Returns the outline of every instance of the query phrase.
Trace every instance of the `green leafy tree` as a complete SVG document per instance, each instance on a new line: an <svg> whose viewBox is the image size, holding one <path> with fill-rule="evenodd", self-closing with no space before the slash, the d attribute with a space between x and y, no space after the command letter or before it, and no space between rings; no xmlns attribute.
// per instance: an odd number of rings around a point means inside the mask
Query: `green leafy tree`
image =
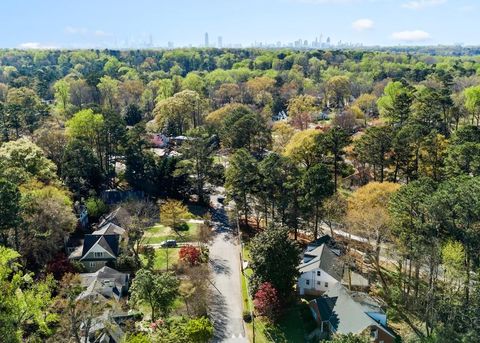
<svg viewBox="0 0 480 343"><path fill-rule="evenodd" d="M103 115L94 113L90 108L86 110L82 110L78 112L70 119L66 123L66 131L69 141L77 140L86 145L95 152L100 165L102 169L105 164L105 155L103 147L103 141L104 137L103 134L105 126L105 120Z"/></svg>
<svg viewBox="0 0 480 343"><path fill-rule="evenodd" d="M250 110L247 112L237 110L229 113L224 119L222 124L221 139L224 146L233 149L239 149L244 148L251 152L261 152L265 149L268 148L271 142L271 136L270 129L265 118L261 115Z"/></svg>
<svg viewBox="0 0 480 343"><path fill-rule="evenodd" d="M150 307L151 313L150 317L152 322L156 320L160 315L164 318L167 318L172 308L174 302L179 293L178 294L179 280L172 274L167 272L159 274L154 274L151 270L142 269L138 271L130 289L132 303L144 304Z"/></svg>
<svg viewBox="0 0 480 343"><path fill-rule="evenodd" d="M188 209L181 201L173 199L168 199L160 205L160 219L162 224L166 226L170 227L175 230L178 229L183 220L187 219L190 215Z"/></svg>
<svg viewBox="0 0 480 343"><path fill-rule="evenodd" d="M12 229L16 231L18 230L18 226L20 223L19 219L20 207L20 193L16 185L4 179L0 178L0 229L2 242L5 246L7 243L8 232Z"/></svg>
<svg viewBox="0 0 480 343"><path fill-rule="evenodd" d="M325 86L326 90L326 94L329 101L334 107L339 108L343 108L351 94L351 85L350 81L347 76L340 75L338 76L334 76L328 79Z"/></svg>
<svg viewBox="0 0 480 343"><path fill-rule="evenodd" d="M301 130L307 129L309 124L312 120L312 115L316 108L316 100L314 96L308 95L300 95L296 97L289 100L287 109L288 111L289 118L293 126Z"/></svg>
<svg viewBox="0 0 480 343"><path fill-rule="evenodd" d="M68 82L66 80L62 79L62 80L57 81L54 85L55 94L54 94L57 107L58 107L62 114L66 115L70 105L70 86Z"/></svg>
<svg viewBox="0 0 480 343"><path fill-rule="evenodd" d="M351 139L349 135L342 129L337 127L332 127L326 134L318 136L317 143L320 149L325 149L325 152L333 157L333 164L334 186L336 192L338 188L338 177L340 173L343 162L343 157L345 154L344 148L350 144Z"/></svg>
<svg viewBox="0 0 480 343"><path fill-rule="evenodd" d="M206 343L210 341L213 337L214 332L214 328L212 322L206 317L201 317L199 318L190 319L187 323L185 327L185 331L187 336L189 337L192 342Z"/></svg>
<svg viewBox="0 0 480 343"><path fill-rule="evenodd" d="M182 159L178 166L177 172L187 175L191 174L194 180L195 188L200 201L204 201L204 189L206 181L215 180L213 155L218 145L217 140L215 136L211 136L203 129L195 129L188 132L189 140L183 143L181 150L182 154Z"/></svg>
<svg viewBox="0 0 480 343"><path fill-rule="evenodd" d="M186 90L158 102L154 110L155 118L155 122L158 127L173 135L181 135L187 132L191 128L195 128L203 122L204 102L196 91Z"/></svg>
<svg viewBox="0 0 480 343"><path fill-rule="evenodd" d="M313 210L314 216L314 238L317 239L318 233L318 227L321 216L320 212L321 210L323 200L332 195L334 191L334 186L328 168L322 164L316 164L304 173L302 182L304 197L304 204L308 210Z"/></svg>
<svg viewBox="0 0 480 343"><path fill-rule="evenodd" d="M0 294L0 302L2 310L0 312L0 334L4 343L12 343L23 342L25 339L33 341L40 340L42 336L47 337L52 334L52 326L58 318L49 310L52 303L53 279L49 276L43 281L34 281L32 275L23 273L17 261L20 255L13 250L0 246L0 288L2 291Z"/></svg>
<svg viewBox="0 0 480 343"><path fill-rule="evenodd" d="M399 81L390 81L384 89L384 95L378 99L377 104L381 115L388 119L391 124L397 124L402 125L409 117L411 113L411 107L413 100L413 95L410 88Z"/></svg>
<svg viewBox="0 0 480 343"><path fill-rule="evenodd" d="M44 183L56 183L58 179L55 166L51 161L46 158L44 152L30 140L25 138L21 138L16 141L11 141L3 144L0 148L0 177L3 177L16 184L22 184L35 179Z"/></svg>
<svg viewBox="0 0 480 343"><path fill-rule="evenodd" d="M446 171L449 176L467 175L480 176L480 128L473 126L466 126L459 129L455 132L447 149L447 156L445 161L446 167Z"/></svg>
<svg viewBox="0 0 480 343"><path fill-rule="evenodd" d="M252 290L256 292L261 284L268 281L279 293L279 298L286 302L292 295L294 291L293 287L298 276L298 272L297 267L300 250L296 243L288 238L288 229L280 227L271 226L253 238L250 244L251 267L253 271L251 279ZM277 268L280 264L283 268Z"/></svg>
<svg viewBox="0 0 480 343"><path fill-rule="evenodd" d="M248 227L249 203L249 197L257 191L258 179L259 179L257 162L246 149L239 149L230 157L229 166L226 171L226 177L225 186L229 197L233 199L239 209L242 209L245 223Z"/></svg>
<svg viewBox="0 0 480 343"><path fill-rule="evenodd" d="M472 86L464 90L465 102L465 106L467 110L468 110L472 117L471 124L474 125L475 123L478 128L480 121L480 86Z"/></svg>
<svg viewBox="0 0 480 343"><path fill-rule="evenodd" d="M373 169L375 182L377 180L383 183L385 176L385 169L390 165L389 156L391 153L393 133L391 127L370 127L360 139L356 141L354 150L358 157L357 158L359 162L370 165Z"/></svg>
<svg viewBox="0 0 480 343"><path fill-rule="evenodd" d="M83 196L88 196L93 191L99 191L101 187L104 177L98 158L92 149L82 141L77 139L73 139L66 146L63 159L61 176L65 183L74 194L78 197Z"/></svg>
<svg viewBox="0 0 480 343"><path fill-rule="evenodd" d="M77 219L73 212L73 205L69 195L66 191L52 186L47 186L40 188L34 188L23 191L21 204L22 208L21 216L23 224L18 236L18 244L19 251L28 263L28 266L36 270L42 267L56 255L61 249L65 239L74 229L77 222Z"/></svg>

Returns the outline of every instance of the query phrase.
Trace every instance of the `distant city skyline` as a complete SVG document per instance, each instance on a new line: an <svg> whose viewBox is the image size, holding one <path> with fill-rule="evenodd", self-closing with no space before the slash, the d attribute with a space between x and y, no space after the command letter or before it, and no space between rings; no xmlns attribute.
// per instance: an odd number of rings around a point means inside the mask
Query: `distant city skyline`
<svg viewBox="0 0 480 343"><path fill-rule="evenodd" d="M231 0L186 0L168 1L138 0L134 3L118 0L86 0L64 3L53 0L2 0L2 12L7 13L0 22L0 48L136 48L159 47L169 48L194 46L225 47L277 46L298 47L321 47L330 36L332 46L457 45L478 45L480 2L475 0Z"/></svg>

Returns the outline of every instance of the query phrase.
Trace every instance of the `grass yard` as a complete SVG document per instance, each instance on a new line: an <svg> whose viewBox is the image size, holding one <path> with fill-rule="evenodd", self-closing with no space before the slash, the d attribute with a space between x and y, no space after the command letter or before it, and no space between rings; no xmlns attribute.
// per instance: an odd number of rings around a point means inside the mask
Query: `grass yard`
<svg viewBox="0 0 480 343"><path fill-rule="evenodd" d="M145 244L158 244L166 240L173 239L179 242L193 242L198 240L198 234L200 225L196 223L187 223L189 229L185 231L175 231L169 227L159 224L152 227L147 230L144 235L145 239Z"/></svg>
<svg viewBox="0 0 480 343"><path fill-rule="evenodd" d="M154 269L157 270L163 271L167 270L167 264L169 269L170 270L173 265L178 263L179 258L178 254L180 248L160 248L155 250L155 254ZM142 254L141 257L142 261L145 261L145 258Z"/></svg>

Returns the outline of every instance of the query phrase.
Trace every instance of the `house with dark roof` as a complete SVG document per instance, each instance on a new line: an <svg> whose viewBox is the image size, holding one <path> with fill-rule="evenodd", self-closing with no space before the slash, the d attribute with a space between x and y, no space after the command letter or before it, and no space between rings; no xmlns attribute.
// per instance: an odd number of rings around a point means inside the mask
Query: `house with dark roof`
<svg viewBox="0 0 480 343"><path fill-rule="evenodd" d="M77 260L83 264L88 272L94 272L108 264L114 266L118 257L120 248L119 247L119 235L115 234L98 235L90 234L89 235L85 235L83 245L71 253L69 257L70 259Z"/></svg>
<svg viewBox="0 0 480 343"><path fill-rule="evenodd" d="M312 314L318 325L321 333L325 335L340 334L368 335L372 342L381 343L393 343L395 339L394 334L387 328L387 317L379 302L365 293L354 292L350 292L338 282L321 297L309 302L309 306L311 310Z"/></svg>
<svg viewBox="0 0 480 343"><path fill-rule="evenodd" d="M77 299L89 298L91 294L96 293L108 299L113 299L118 300L127 294L130 280L130 274L120 272L107 266L105 266L93 273L84 273L80 274L81 284L85 289L78 297Z"/></svg>
<svg viewBox="0 0 480 343"><path fill-rule="evenodd" d="M332 250L324 243L318 246L312 246L304 252L303 260L298 268L300 275L297 281L297 289L301 295L321 295L335 285L339 283L348 284L354 287L361 288L368 287L369 283L362 275L353 272L345 268L345 264L339 257L340 251Z"/></svg>

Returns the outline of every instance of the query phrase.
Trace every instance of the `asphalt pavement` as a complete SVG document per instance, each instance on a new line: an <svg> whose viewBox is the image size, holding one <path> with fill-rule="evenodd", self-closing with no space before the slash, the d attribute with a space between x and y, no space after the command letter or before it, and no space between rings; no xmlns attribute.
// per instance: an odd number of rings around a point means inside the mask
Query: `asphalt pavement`
<svg viewBox="0 0 480 343"><path fill-rule="evenodd" d="M223 188L217 188L210 198L212 209L211 211L214 230L214 238L210 246L210 264L212 272L212 283L209 307L209 314L214 323L215 333L213 342L248 342L245 333L242 315L243 307L241 288L240 249L235 231L229 224L222 200L224 196L224 192Z"/></svg>

